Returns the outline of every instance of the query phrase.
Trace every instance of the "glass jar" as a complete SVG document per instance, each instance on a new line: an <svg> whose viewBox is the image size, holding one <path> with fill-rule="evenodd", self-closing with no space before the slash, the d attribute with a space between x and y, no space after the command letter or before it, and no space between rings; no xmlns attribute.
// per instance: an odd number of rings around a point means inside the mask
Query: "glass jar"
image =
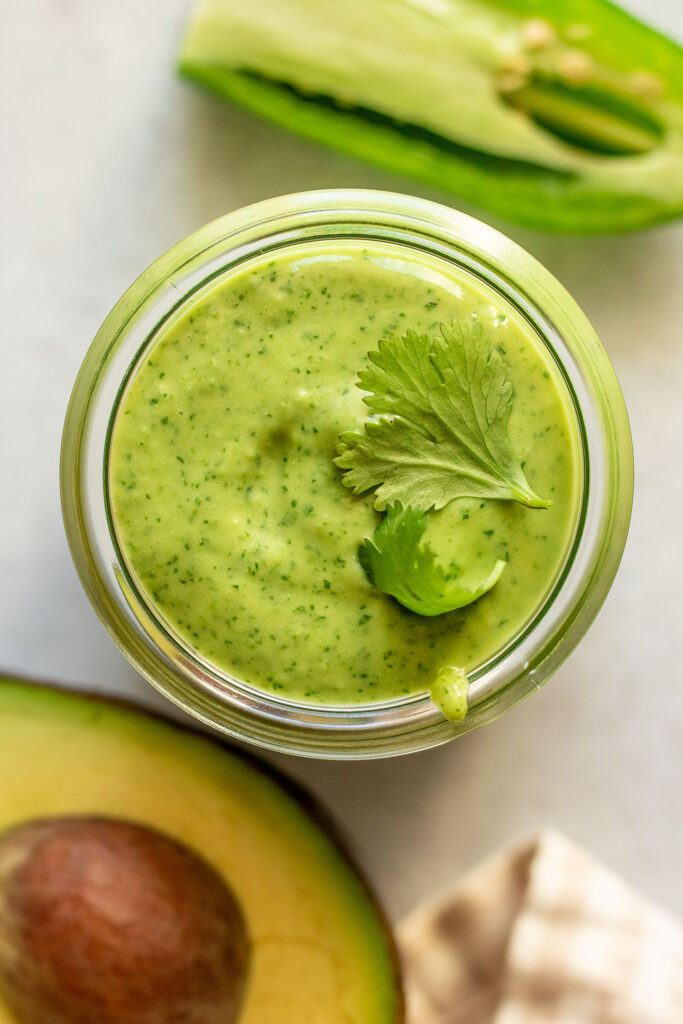
<svg viewBox="0 0 683 1024"><path fill-rule="evenodd" d="M626 539L632 499L633 476L631 439L623 398L611 364L585 316L560 284L532 257L500 233L470 217L425 200L402 195L362 190L333 190L291 195L260 203L222 217L172 248L139 277L107 317L89 350L75 384L65 423L61 469L63 513L72 554L86 592L110 634L134 666L157 688L186 711L223 733L275 750L316 757L369 759L432 747L489 722L539 688L576 645L598 611L614 578ZM531 619L505 648L469 674L469 711L462 722L447 721L425 693L381 703L335 706L294 702L254 688L207 663L167 627L128 571L114 532L107 485L109 443L117 404L134 366L172 316L211 283L256 259L281 253L293 244L345 240L366 243L384 242L444 260L478 280L511 306L544 346L561 374L573 407L579 440L582 493L573 538L555 583Z"/></svg>

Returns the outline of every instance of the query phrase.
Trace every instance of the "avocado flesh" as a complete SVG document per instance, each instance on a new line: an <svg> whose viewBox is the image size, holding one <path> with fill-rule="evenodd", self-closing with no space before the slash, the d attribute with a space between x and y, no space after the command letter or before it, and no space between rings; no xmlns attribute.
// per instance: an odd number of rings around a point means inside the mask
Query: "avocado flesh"
<svg viewBox="0 0 683 1024"><path fill-rule="evenodd" d="M471 0L354 0L344 5L306 0L262 0L248 9L234 0L200 0L179 55L181 73L218 93L307 136L456 193L501 215L548 230L591 231L631 229L683 213L683 50L602 0L566 0L557 4L493 4ZM524 48L525 27L533 13L545 16L554 42L541 50ZM591 33L574 47L560 35L591 8ZM577 51L589 70L588 81L571 81ZM525 67L524 74L510 84L510 68ZM523 17L511 13L514 6L529 9Z"/></svg>
<svg viewBox="0 0 683 1024"><path fill-rule="evenodd" d="M0 832L27 821L54 815L97 815L136 821L176 838L201 854L228 882L241 906L253 944L250 977L238 1024L378 1024L398 1024L403 1018L393 947L373 899L344 853L294 793L256 763L223 746L150 715L106 701L4 679L0 683L0 719L2 723ZM0 1024L22 1024L12 1015L0 996Z"/></svg>

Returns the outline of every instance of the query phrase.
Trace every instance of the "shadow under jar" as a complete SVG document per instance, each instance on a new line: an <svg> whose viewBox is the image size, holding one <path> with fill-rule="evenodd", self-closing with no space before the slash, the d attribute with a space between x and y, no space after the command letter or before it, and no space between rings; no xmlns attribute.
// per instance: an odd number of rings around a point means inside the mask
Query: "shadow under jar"
<svg viewBox="0 0 683 1024"><path fill-rule="evenodd" d="M94 608L125 655L152 684L192 715L226 734L280 751L317 757L368 758L409 752L439 744L497 717L539 687L566 657L592 622L614 578L627 534L633 486L630 432L621 392L608 358L584 315L557 281L527 253L492 228L450 209L416 198L372 191L332 190L281 197L224 216L171 249L138 279L111 312L89 350L74 387L65 425L61 471L64 518L74 561ZM440 325L473 318L506 362L514 391L508 433L531 486L552 504L545 510L507 500L460 497L430 515L426 539L444 565L478 559L480 565L507 564L491 591L465 608L432 617L417 615L371 585L357 559L358 547L380 522L371 493L353 495L333 461L340 433L361 430L370 413L357 377L383 338L410 330L437 336ZM443 666L457 666L468 673L468 711L461 721L448 721L429 697L430 687Z"/></svg>

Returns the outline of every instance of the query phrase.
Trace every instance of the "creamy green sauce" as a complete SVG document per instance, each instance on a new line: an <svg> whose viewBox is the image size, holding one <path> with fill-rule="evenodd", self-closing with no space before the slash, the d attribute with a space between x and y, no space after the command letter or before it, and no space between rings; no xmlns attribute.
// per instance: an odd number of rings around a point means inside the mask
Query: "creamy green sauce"
<svg viewBox="0 0 683 1024"><path fill-rule="evenodd" d="M113 518L122 553L138 584L165 623L202 658L257 688L294 700L324 703L366 703L426 691L446 664L472 670L509 643L539 607L559 573L576 523L579 486L577 435L563 383L529 331L493 293L487 294L462 271L394 248L341 243L333 248L310 244L228 276L185 307L159 334L144 356L123 397L112 434L109 483ZM516 392L509 431L531 487L554 503L549 510L529 509L515 502L459 499L431 518L425 539L443 560L481 571L502 557L509 564L490 593L464 609L429 619L416 615L370 585L357 559L358 545L380 522L370 495L354 496L343 484L333 460L340 431L361 429L368 410L355 383L366 353L388 332L430 332L454 316L477 316L505 356Z"/></svg>

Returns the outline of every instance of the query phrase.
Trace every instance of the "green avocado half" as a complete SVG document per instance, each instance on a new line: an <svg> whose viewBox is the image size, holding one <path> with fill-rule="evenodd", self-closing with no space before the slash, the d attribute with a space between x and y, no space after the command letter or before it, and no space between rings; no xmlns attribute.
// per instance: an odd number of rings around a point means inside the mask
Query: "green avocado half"
<svg viewBox="0 0 683 1024"><path fill-rule="evenodd" d="M73 822L94 823L101 837L118 822L147 834L163 836L162 861L170 851L171 868L196 853L203 865L192 885L203 894L224 882L241 910L250 948L247 981L236 1024L400 1024L404 1019L397 956L390 933L374 898L328 822L308 796L261 763L225 745L126 704L14 679L0 679L0 879L19 837L52 826L68 830ZM3 939L7 950L6 894L0 894L0 1024L20 1024L33 1020L10 1009L14 1004L3 988ZM199 1014L185 1019L220 1023L224 1017ZM165 1015L153 1013L143 1020L166 1022ZM38 878L40 899L44 879Z"/></svg>

